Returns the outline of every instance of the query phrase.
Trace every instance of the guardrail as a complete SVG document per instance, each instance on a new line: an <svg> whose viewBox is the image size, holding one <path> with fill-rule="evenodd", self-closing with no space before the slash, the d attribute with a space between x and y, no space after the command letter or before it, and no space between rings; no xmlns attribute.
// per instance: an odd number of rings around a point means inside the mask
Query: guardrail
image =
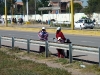
<svg viewBox="0 0 100 75"><path fill-rule="evenodd" d="M0 49L2 45L1 41L3 40L7 41L11 41L12 43L12 50L14 47L16 42L22 42L27 44L27 51L29 54L30 50L30 44L40 45L45 46L45 57L48 57L49 49L49 47L58 48L66 49L65 50L67 54L67 50L69 50L69 63L72 63L73 58L72 57L72 50L76 50L87 51L99 53L99 67L100 65L100 48L94 47L85 46L77 45L72 45L72 43L63 43L65 44L57 43L48 41L44 41L29 39L19 38L13 37L1 36L0 39Z"/></svg>

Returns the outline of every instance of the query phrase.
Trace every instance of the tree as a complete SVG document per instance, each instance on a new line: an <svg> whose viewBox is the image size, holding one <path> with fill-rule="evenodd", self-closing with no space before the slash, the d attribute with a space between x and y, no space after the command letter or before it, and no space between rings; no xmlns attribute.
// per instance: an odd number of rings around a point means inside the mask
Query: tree
<svg viewBox="0 0 100 75"><path fill-rule="evenodd" d="M0 1L0 15L3 15L5 11L4 10L5 6L4 8L4 2L1 0Z"/></svg>
<svg viewBox="0 0 100 75"><path fill-rule="evenodd" d="M48 7L49 1L50 0L41 0L37 2L39 3L38 7ZM43 14L47 14L48 12L49 11L45 10L44 9Z"/></svg>
<svg viewBox="0 0 100 75"><path fill-rule="evenodd" d="M35 14L35 0L30 0L29 3L29 14ZM39 14L42 12L38 11L39 6L40 7L43 7L43 3L42 5L41 0L36 0L36 13ZM24 0L24 6L26 7L26 1ZM25 9L26 12L26 8ZM44 4L44 6L45 6L45 5Z"/></svg>
<svg viewBox="0 0 100 75"><path fill-rule="evenodd" d="M25 16L26 12L26 1L28 0L22 0L23 4L23 13ZM27 1L29 2L30 0Z"/></svg>
<svg viewBox="0 0 100 75"><path fill-rule="evenodd" d="M100 3L98 6L97 4L96 13L100 13Z"/></svg>
<svg viewBox="0 0 100 75"><path fill-rule="evenodd" d="M17 14L21 14L23 10L22 7L22 5L18 4L17 7Z"/></svg>
<svg viewBox="0 0 100 75"><path fill-rule="evenodd" d="M0 0L0 3L3 3L3 0Z"/></svg>
<svg viewBox="0 0 100 75"><path fill-rule="evenodd" d="M88 0L87 3L88 1L88 6L84 8L84 12L87 16L88 14L88 17L91 17L95 11L96 14L96 12L99 13L100 11L99 6L100 8L100 0Z"/></svg>
<svg viewBox="0 0 100 75"><path fill-rule="evenodd" d="M29 3L29 14L35 14L35 0L30 0ZM36 1L37 1L38 0L36 0ZM37 4L36 3L36 5L37 5Z"/></svg>
<svg viewBox="0 0 100 75"><path fill-rule="evenodd" d="M11 0L7 0L7 15L11 14L11 10L12 12L11 7L13 7L13 3L14 5L17 0L12 0L12 3ZM4 0L0 0L0 14L4 15L5 13L5 5Z"/></svg>
<svg viewBox="0 0 100 75"><path fill-rule="evenodd" d="M81 5L78 3L74 3L74 11L75 13L79 13L83 8L82 5ZM71 5L68 9L67 7L67 12L71 12Z"/></svg>
<svg viewBox="0 0 100 75"><path fill-rule="evenodd" d="M40 1L42 5L42 6L47 7L48 5L49 0L40 0Z"/></svg>
<svg viewBox="0 0 100 75"><path fill-rule="evenodd" d="M8 15L11 14L11 9L12 5L11 0L7 0L7 13Z"/></svg>
<svg viewBox="0 0 100 75"><path fill-rule="evenodd" d="M17 1L18 0L12 0L12 4L15 4Z"/></svg>
<svg viewBox="0 0 100 75"><path fill-rule="evenodd" d="M79 13L83 7L81 7L83 6L78 3L74 3L74 12Z"/></svg>
<svg viewBox="0 0 100 75"><path fill-rule="evenodd" d="M17 0L16 0L11 0L11 9L12 7L11 12L12 15L16 14L15 2L16 4Z"/></svg>

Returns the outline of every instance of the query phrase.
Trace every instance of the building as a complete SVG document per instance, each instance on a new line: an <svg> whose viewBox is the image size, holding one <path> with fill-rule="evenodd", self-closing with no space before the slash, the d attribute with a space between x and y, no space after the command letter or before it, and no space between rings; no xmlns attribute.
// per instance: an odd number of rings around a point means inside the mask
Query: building
<svg viewBox="0 0 100 75"><path fill-rule="evenodd" d="M60 7L60 10L52 10L51 14L52 13L55 13L53 14L58 13L66 13L66 9L70 6L70 0L50 0L50 5L51 3L52 7ZM80 0L74 0L74 3L80 3L78 4L82 5L82 1Z"/></svg>
<svg viewBox="0 0 100 75"><path fill-rule="evenodd" d="M23 5L23 2L16 2L17 5Z"/></svg>

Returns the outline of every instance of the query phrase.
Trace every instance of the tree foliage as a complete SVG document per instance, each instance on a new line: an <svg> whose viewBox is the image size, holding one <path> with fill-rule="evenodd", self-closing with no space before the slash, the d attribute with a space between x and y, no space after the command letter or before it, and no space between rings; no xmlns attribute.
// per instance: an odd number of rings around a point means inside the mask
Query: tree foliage
<svg viewBox="0 0 100 75"><path fill-rule="evenodd" d="M7 13L8 15L11 14L11 7L13 7L13 3L14 5L17 0L11 0L13 1L9 0L5 0L7 1ZM5 5L4 0L0 0L0 15L4 15L5 13Z"/></svg>
<svg viewBox="0 0 100 75"><path fill-rule="evenodd" d="M26 4L27 0L22 0L23 4L23 13L25 16L26 12ZM29 2L30 0L27 1Z"/></svg>
<svg viewBox="0 0 100 75"><path fill-rule="evenodd" d="M3 15L4 13L4 3L2 1L0 4L0 15Z"/></svg>
<svg viewBox="0 0 100 75"><path fill-rule="evenodd" d="M81 10L82 9L84 8L78 3L74 3L74 11L75 13L79 13ZM67 7L67 12L71 12L71 5L68 9Z"/></svg>
<svg viewBox="0 0 100 75"><path fill-rule="evenodd" d="M49 1L50 0L38 0L39 6L38 4L38 8L41 7L48 7ZM45 10L44 9L43 14L47 14L48 12L49 11Z"/></svg>
<svg viewBox="0 0 100 75"><path fill-rule="evenodd" d="M22 0L23 4L26 5L27 0ZM27 1L29 2L30 0Z"/></svg>
<svg viewBox="0 0 100 75"><path fill-rule="evenodd" d="M11 10L12 4L11 0L7 0L7 14L11 14Z"/></svg>
<svg viewBox="0 0 100 75"><path fill-rule="evenodd" d="M88 0L87 3L88 1L88 6L84 8L84 13L90 17L91 17L93 13L100 13L100 0Z"/></svg>
<svg viewBox="0 0 100 75"><path fill-rule="evenodd" d="M18 0L12 0L12 2L14 5L17 1Z"/></svg>
<svg viewBox="0 0 100 75"><path fill-rule="evenodd" d="M35 0L30 0L29 3L29 14L34 14L35 12Z"/></svg>

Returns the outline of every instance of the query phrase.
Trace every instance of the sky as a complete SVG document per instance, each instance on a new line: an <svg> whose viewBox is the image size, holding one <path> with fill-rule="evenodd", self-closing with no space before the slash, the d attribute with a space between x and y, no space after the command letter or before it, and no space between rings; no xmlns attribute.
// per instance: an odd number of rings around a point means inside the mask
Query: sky
<svg viewBox="0 0 100 75"><path fill-rule="evenodd" d="M83 1L83 6L87 6L87 1L89 0L80 0ZM16 1L21 2L23 0L18 0Z"/></svg>
<svg viewBox="0 0 100 75"><path fill-rule="evenodd" d="M17 0L17 2L21 2L23 0Z"/></svg>
<svg viewBox="0 0 100 75"><path fill-rule="evenodd" d="M17 2L21 2L21 0L17 0Z"/></svg>
<svg viewBox="0 0 100 75"><path fill-rule="evenodd" d="M88 5L87 1L89 0L80 0L83 1L83 6L87 6Z"/></svg>

